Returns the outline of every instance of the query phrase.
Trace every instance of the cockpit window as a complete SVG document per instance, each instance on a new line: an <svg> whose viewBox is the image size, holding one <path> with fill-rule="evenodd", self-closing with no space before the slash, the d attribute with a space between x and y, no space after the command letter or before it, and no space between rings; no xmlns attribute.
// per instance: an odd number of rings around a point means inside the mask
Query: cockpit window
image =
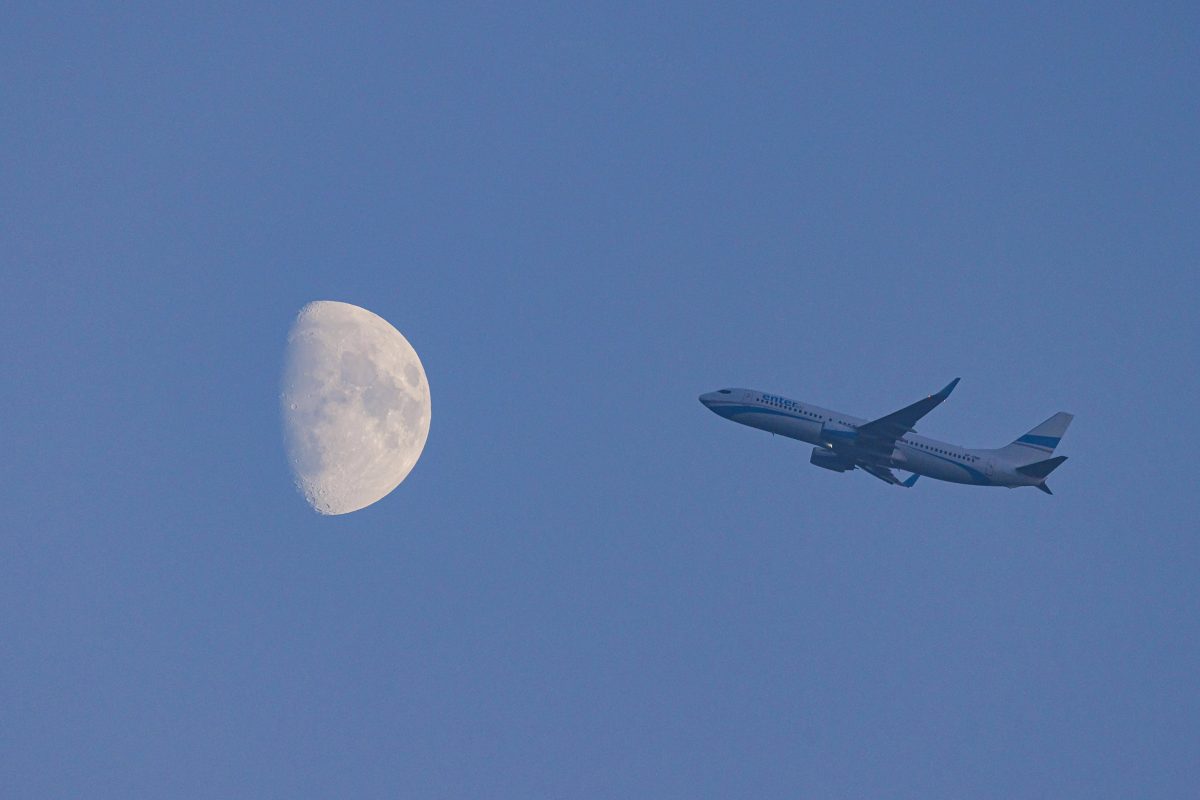
<svg viewBox="0 0 1200 800"><path fill-rule="evenodd" d="M719 390L719 393L726 394L731 394L731 390L727 389L723 389L725 390Z"/></svg>

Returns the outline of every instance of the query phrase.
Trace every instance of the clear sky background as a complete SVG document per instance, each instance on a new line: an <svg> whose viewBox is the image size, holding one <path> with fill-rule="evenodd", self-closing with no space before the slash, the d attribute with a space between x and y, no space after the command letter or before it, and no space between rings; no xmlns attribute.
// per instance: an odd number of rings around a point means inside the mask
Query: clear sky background
<svg viewBox="0 0 1200 800"><path fill-rule="evenodd" d="M3 534L0 538L0 783L9 797L1119 798L1192 796L1200 782L1200 493L1197 489L1200 19L1194 4L979 7L628 5L299 8L295 5L9 7L0 30L0 190ZM433 394L432 430L421 462L392 496L346 517L318 517L290 484L276 399L287 329L299 307L315 298L354 302L392 321L421 353ZM724 385L758 387L866 417L883 416L959 377L964 381L919 430L971 446L1001 446L1060 409L1078 415L1059 452L1071 457L1050 479L1056 496L922 481L909 491L808 466L809 447L718 419L696 397Z"/></svg>

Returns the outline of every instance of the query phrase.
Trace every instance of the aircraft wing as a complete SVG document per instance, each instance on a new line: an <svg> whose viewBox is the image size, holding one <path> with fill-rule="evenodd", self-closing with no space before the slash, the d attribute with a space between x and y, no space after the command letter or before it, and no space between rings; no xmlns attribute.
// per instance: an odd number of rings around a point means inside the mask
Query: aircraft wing
<svg viewBox="0 0 1200 800"><path fill-rule="evenodd" d="M960 379L956 378L939 392L890 414L859 426L856 444L881 451L890 452L896 440L913 429L915 423L943 402L951 393Z"/></svg>
<svg viewBox="0 0 1200 800"><path fill-rule="evenodd" d="M857 466L875 477L887 483L900 486L901 482L889 468L861 463L856 465Z"/></svg>
<svg viewBox="0 0 1200 800"><path fill-rule="evenodd" d="M889 468L877 465L864 463L859 463L855 464L858 468L862 469L877 478L889 484L902 486L906 488L911 488L915 483L919 476L914 474L904 481L899 480Z"/></svg>

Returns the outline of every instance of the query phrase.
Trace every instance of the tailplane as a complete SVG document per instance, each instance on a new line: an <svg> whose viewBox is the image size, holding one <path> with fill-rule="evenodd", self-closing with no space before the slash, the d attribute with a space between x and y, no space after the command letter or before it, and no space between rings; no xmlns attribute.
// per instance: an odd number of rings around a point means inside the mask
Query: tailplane
<svg viewBox="0 0 1200 800"><path fill-rule="evenodd" d="M1038 481L1034 486L1047 494L1053 494L1045 482L1047 476L1068 458L1064 456L1059 456L1015 468L1017 472L1033 478Z"/></svg>
<svg viewBox="0 0 1200 800"><path fill-rule="evenodd" d="M1067 456L1060 456L1018 467L1016 468L1018 472L1031 477L1044 480L1049 474L1066 460Z"/></svg>
<svg viewBox="0 0 1200 800"><path fill-rule="evenodd" d="M1072 421L1074 415L1064 412L1059 412L997 452L1010 461L1018 464L1033 465L1037 462L1046 463L1043 459L1052 454ZM1061 459L1050 468L1057 466Z"/></svg>

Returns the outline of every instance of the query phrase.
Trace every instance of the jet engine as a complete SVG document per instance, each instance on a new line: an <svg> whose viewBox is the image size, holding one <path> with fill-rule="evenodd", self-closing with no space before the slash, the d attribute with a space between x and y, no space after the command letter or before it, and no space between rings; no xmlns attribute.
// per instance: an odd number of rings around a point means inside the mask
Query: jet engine
<svg viewBox="0 0 1200 800"><path fill-rule="evenodd" d="M854 468L854 463L843 456L835 452L822 447L815 447L810 458L810 463L817 466L834 471L843 472Z"/></svg>

